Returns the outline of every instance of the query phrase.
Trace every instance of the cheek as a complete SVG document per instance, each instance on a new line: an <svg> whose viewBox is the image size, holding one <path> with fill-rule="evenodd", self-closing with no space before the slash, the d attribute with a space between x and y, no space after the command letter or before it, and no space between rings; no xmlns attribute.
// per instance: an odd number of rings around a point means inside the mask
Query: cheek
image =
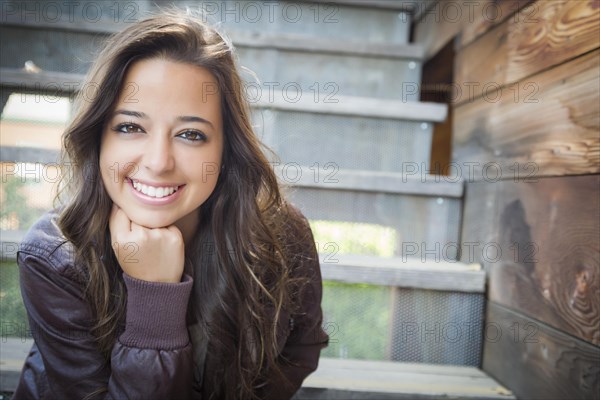
<svg viewBox="0 0 600 400"><path fill-rule="evenodd" d="M216 146L205 152L185 154L180 154L178 160L178 164L181 169L188 177L192 181L201 186L203 191L213 190L221 171L221 165L222 161L221 156L221 146ZM203 160L200 162L197 160Z"/></svg>
<svg viewBox="0 0 600 400"><path fill-rule="evenodd" d="M100 152L99 163L102 178L105 184L118 183L122 181L125 176L133 176L137 173L138 165L131 160L131 155L126 149L120 148L111 144L111 141L107 141L102 144Z"/></svg>

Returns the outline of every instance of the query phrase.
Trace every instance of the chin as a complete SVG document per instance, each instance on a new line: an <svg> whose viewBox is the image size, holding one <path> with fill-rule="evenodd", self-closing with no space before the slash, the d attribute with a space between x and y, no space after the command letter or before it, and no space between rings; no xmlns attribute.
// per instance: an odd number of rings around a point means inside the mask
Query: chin
<svg viewBox="0 0 600 400"><path fill-rule="evenodd" d="M175 223L177 219L169 216L161 216L159 212L155 213L141 212L133 212L130 214L132 215L128 214L132 222L134 223L150 229L167 227ZM127 210L124 211L127 213Z"/></svg>

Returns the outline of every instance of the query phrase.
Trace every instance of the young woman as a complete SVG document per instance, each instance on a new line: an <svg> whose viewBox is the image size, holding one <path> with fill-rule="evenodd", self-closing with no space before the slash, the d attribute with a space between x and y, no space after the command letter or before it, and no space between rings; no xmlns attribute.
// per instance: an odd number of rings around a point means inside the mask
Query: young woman
<svg viewBox="0 0 600 400"><path fill-rule="evenodd" d="M84 88L97 87L95 97L87 90L80 91L76 114L64 137L64 151L71 168L64 190L69 201L37 222L24 238L18 254L22 293L35 343L27 359L14 398L215 399L290 399L307 375L316 369L321 348L327 344L327 336L321 328L321 278L313 236L305 218L281 197L275 176L252 129L231 45L215 31L190 15L171 12L150 17L113 36L91 69Z"/></svg>

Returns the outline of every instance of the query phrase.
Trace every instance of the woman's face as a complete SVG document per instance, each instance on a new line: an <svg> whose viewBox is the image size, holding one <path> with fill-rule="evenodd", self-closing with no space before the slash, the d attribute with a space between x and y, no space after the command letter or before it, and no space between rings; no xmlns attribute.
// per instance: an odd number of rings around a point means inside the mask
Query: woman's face
<svg viewBox="0 0 600 400"><path fill-rule="evenodd" d="M110 197L134 223L150 228L164 227L175 223L186 226L195 225L199 206L203 204L215 188L221 167L221 160L223 148L223 129L221 100L216 80L208 70L192 65L174 62L162 59L148 59L132 64L127 73L115 107L103 130L100 151L100 165L102 181Z"/></svg>

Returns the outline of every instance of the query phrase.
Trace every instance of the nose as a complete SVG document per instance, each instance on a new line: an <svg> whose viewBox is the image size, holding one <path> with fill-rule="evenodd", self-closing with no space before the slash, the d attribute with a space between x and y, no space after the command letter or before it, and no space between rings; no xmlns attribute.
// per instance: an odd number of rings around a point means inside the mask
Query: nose
<svg viewBox="0 0 600 400"><path fill-rule="evenodd" d="M161 175L166 173L172 171L175 165L175 160L171 141L168 135L158 134L156 135L149 135L149 136L144 149L143 160L143 168L151 172L155 175Z"/></svg>

